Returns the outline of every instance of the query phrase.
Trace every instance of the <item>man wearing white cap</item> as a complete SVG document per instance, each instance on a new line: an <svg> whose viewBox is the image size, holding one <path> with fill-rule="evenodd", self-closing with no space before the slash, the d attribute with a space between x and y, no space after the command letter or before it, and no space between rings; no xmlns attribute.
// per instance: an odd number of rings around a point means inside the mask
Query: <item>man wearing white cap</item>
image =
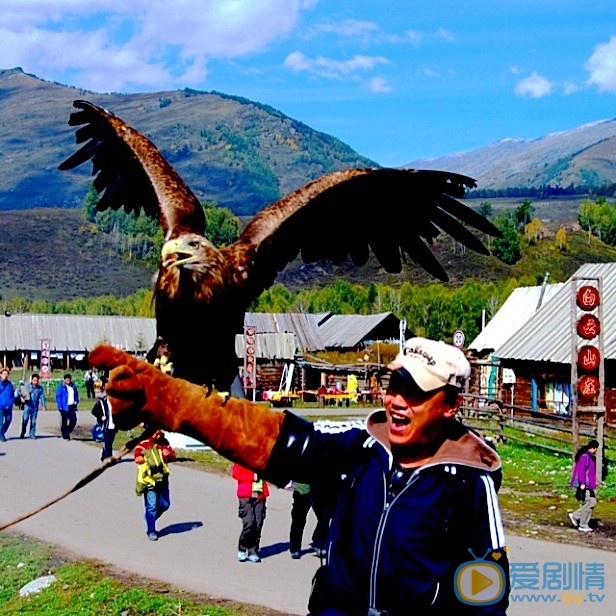
<svg viewBox="0 0 616 616"><path fill-rule="evenodd" d="M508 562L495 485L502 465L495 451L455 419L470 366L463 354L453 346L421 338L411 338L391 365L384 410L376 410L363 422L315 425L289 412L279 413L247 400L207 395L201 387L161 374L154 367L107 345L95 348L90 355L90 364L112 370L108 387L116 424L126 429L147 419L170 431L180 431L200 439L233 461L239 462L282 488L291 479L308 483L328 477L344 477L331 525L327 561L316 573L308 606L310 616L405 616L409 614L505 614L508 603Z"/></svg>

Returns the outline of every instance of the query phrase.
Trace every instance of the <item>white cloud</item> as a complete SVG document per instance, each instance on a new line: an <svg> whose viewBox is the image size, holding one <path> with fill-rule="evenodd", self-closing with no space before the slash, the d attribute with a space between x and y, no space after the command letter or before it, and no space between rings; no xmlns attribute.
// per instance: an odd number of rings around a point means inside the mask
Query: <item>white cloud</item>
<svg viewBox="0 0 616 616"><path fill-rule="evenodd" d="M390 63L387 59L381 56L375 56L355 55L350 60L342 61L336 60L322 56L314 58L310 58L300 52L296 51L288 55L284 62L285 67L295 72L300 72L304 71L324 77L333 78L338 78L352 74L361 71L371 70L378 65Z"/></svg>
<svg viewBox="0 0 616 616"><path fill-rule="evenodd" d="M120 90L129 87L199 86L207 74L208 60L235 58L258 53L277 40L288 37L296 28L302 11L312 7L318 0L171 0L97 0L95 5L89 0L0 0L2 11L2 24L0 28L0 56L5 67L19 66L44 78L58 79L58 75L68 74L76 85L95 90Z"/></svg>
<svg viewBox="0 0 616 616"><path fill-rule="evenodd" d="M586 68L590 74L587 84L596 85L600 91L609 92L616 92L616 36L612 36L607 43L596 46L594 51L586 64Z"/></svg>
<svg viewBox="0 0 616 616"><path fill-rule="evenodd" d="M388 93L392 91L392 88L390 84L386 79L380 77L376 77L369 80L368 85L369 90L376 93Z"/></svg>
<svg viewBox="0 0 616 616"><path fill-rule="evenodd" d="M334 23L323 23L315 25L308 33L308 37L312 37L322 32L335 34L346 37L359 38L367 38L371 35L379 31L378 26L372 22L366 21L348 19Z"/></svg>
<svg viewBox="0 0 616 616"><path fill-rule="evenodd" d="M514 91L519 96L527 98L540 98L552 94L554 87L554 83L550 81L536 72L533 72L530 76L518 82Z"/></svg>
<svg viewBox="0 0 616 616"><path fill-rule="evenodd" d="M455 36L449 31L443 28L440 28L433 32L423 32L415 30L409 30L405 32L407 37L415 47L418 47L425 42L436 40L443 40L449 42L455 42L456 40Z"/></svg>

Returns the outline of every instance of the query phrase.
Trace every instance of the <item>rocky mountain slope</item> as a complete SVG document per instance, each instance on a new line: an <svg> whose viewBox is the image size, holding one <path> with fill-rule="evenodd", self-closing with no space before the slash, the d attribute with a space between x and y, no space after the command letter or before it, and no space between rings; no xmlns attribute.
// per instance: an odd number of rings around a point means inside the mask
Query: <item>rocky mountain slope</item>
<svg viewBox="0 0 616 616"><path fill-rule="evenodd" d="M27 209L34 207L79 207L91 183L89 163L72 172L60 172L57 165L75 151L75 128L66 124L75 99L85 99L106 108L149 137L202 201L213 201L241 215L253 214L269 203L327 172L358 166L376 166L375 162L363 157L334 137L318 132L270 107L248 100L217 93L208 93L189 90L131 94L99 94L41 80L18 69L0 70L0 159L3 169L0 179L0 210Z"/></svg>
<svg viewBox="0 0 616 616"><path fill-rule="evenodd" d="M581 126L569 131L554 133L535 140L505 139L470 152L460 153L438 158L416 160L408 163L405 167L413 168L446 169L469 175L477 179L478 188L497 189L512 187L538 187L544 185L567 187L571 184L578 186L597 186L616 182L616 119L610 119Z"/></svg>

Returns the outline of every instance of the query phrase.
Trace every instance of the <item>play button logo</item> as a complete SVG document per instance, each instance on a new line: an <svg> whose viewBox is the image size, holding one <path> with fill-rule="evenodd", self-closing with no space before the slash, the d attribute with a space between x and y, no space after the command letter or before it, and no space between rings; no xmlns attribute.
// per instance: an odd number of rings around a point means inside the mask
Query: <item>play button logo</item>
<svg viewBox="0 0 616 616"><path fill-rule="evenodd" d="M476 596L484 590L490 587L495 581L489 577L477 569L479 568L472 568L471 571L471 595Z"/></svg>
<svg viewBox="0 0 616 616"><path fill-rule="evenodd" d="M488 605L498 602L502 597L505 591L505 575L502 569L498 564L481 559L477 559L463 564L457 568L454 578L456 596L461 602L470 605Z"/></svg>

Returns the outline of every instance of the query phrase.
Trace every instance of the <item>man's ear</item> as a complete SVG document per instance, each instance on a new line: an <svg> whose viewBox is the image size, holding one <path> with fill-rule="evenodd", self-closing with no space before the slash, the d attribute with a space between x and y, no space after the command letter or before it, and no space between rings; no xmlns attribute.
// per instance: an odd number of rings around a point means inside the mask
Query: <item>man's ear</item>
<svg viewBox="0 0 616 616"><path fill-rule="evenodd" d="M455 402L444 411L443 416L444 418L449 419L454 418L457 413L459 408L463 402L463 397L461 393L456 397Z"/></svg>

